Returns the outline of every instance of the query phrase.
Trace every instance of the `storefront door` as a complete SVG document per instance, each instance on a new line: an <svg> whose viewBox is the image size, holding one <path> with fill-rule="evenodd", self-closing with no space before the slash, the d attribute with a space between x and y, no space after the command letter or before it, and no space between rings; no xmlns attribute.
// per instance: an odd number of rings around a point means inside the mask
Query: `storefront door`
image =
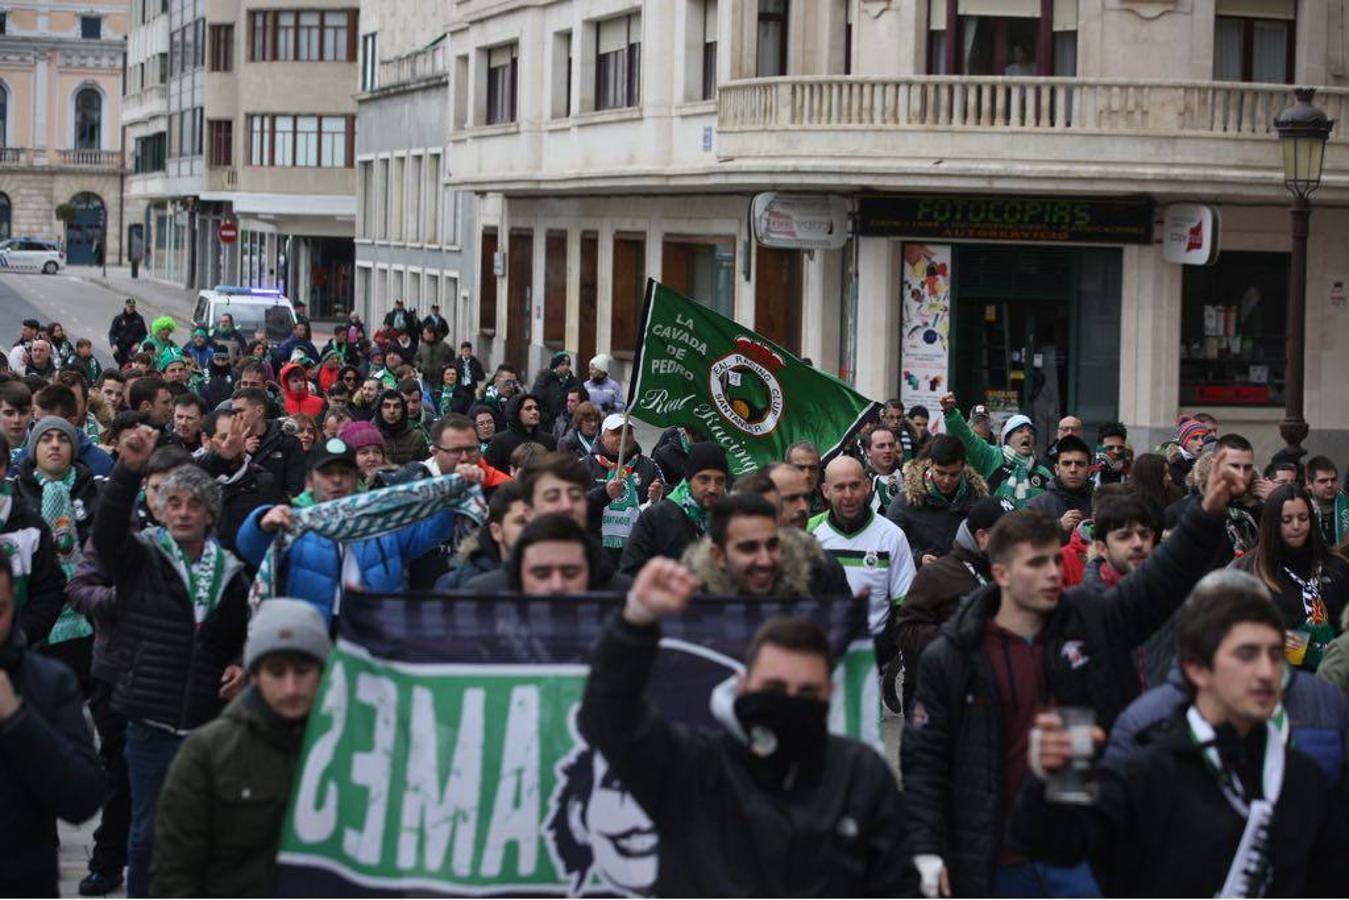
<svg viewBox="0 0 1349 900"><path fill-rule="evenodd" d="M977 402L988 406L997 427L1014 413L1024 412L1032 416L1043 435L1064 413L1068 400L1071 336L1071 304L1057 299L983 299L962 303L957 318L957 343L956 392L966 410Z"/></svg>

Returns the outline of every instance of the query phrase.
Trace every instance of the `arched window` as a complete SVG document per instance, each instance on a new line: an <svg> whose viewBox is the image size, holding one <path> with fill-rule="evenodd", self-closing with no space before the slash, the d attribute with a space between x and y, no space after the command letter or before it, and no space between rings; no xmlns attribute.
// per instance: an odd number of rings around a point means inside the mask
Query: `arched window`
<svg viewBox="0 0 1349 900"><path fill-rule="evenodd" d="M4 85L0 83L0 147L8 146L7 139L7 131L6 124L7 120L8 92ZM8 208L8 202L6 199L6 211Z"/></svg>
<svg viewBox="0 0 1349 900"><path fill-rule="evenodd" d="M79 91L76 97L75 110L75 127L76 149L93 150L101 149L102 96L95 88L88 87Z"/></svg>
<svg viewBox="0 0 1349 900"><path fill-rule="evenodd" d="M0 192L0 240L8 239L11 235L11 202L9 196Z"/></svg>

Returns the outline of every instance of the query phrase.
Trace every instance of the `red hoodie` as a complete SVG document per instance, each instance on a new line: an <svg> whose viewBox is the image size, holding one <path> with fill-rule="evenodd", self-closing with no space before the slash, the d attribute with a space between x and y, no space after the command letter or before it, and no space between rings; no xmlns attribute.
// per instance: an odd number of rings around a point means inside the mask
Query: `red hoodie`
<svg viewBox="0 0 1349 900"><path fill-rule="evenodd" d="M321 414L324 404L321 398L310 394L308 387L307 374L300 392L293 392L289 389L288 374L298 369L303 375L304 367L297 363L289 363L281 369L279 380L283 391L286 412L290 415L301 414L307 414L316 418Z"/></svg>

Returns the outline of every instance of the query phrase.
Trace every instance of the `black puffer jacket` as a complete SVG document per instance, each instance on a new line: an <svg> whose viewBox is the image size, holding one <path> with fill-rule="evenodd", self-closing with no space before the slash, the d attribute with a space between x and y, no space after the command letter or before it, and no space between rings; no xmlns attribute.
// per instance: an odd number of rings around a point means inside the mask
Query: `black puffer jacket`
<svg viewBox="0 0 1349 900"><path fill-rule="evenodd" d="M217 537L225 548L234 553L237 532L252 511L261 506L269 506L285 503L285 498L272 474L256 464L226 461L213 452L208 452L198 459L198 464L222 484L222 509L221 520L216 530Z"/></svg>
<svg viewBox="0 0 1349 900"><path fill-rule="evenodd" d="M1094 485L1089 480L1083 487L1075 491L1067 488L1056 477L1047 486L1044 492L1031 499L1028 503L1028 508L1044 511L1057 520L1071 510L1076 510L1082 513L1083 519L1091 519Z"/></svg>
<svg viewBox="0 0 1349 900"><path fill-rule="evenodd" d="M987 585L965 599L920 658L913 713L906 722L901 755L913 854L936 854L946 861L954 896L988 896L1002 844L1007 811L1002 808L1004 747L997 685L988 658L980 651L985 628L1001 602L997 585ZM1195 508L1141 567L1104 595L1075 589L1065 592L1042 629L1047 697L1061 705L1092 706L1098 723L1107 730L1115 718L1140 692L1133 649L1161 625L1207 571L1193 561L1209 558L1223 539L1222 521Z"/></svg>
<svg viewBox="0 0 1349 900"><path fill-rule="evenodd" d="M11 494L7 503L0 497L0 507L8 506L7 514L0 524L0 550L9 556L15 579L15 599L18 610L16 624L22 629L29 645L33 646L44 640L60 615L65 603L65 577L58 563L51 531L38 514L22 499Z"/></svg>
<svg viewBox="0 0 1349 900"><path fill-rule="evenodd" d="M503 472L510 473L510 456L519 445L531 441L539 443L550 451L557 449L557 443L553 435L540 424L527 430L519 421L520 408L526 399L533 399L542 408L542 402L532 393L523 393L513 397L506 403L504 414L507 424L504 431L499 431L491 440L483 456L489 465Z"/></svg>
<svg viewBox="0 0 1349 900"><path fill-rule="evenodd" d="M928 488L926 476L932 464L930 459L915 460L905 467L902 489L886 510L886 516L903 530L913 553L915 565L919 565L924 555L942 556L951 551L960 524L964 521L973 505L990 494L987 482L971 467L966 465L963 472L965 486L955 499L933 494Z"/></svg>
<svg viewBox="0 0 1349 900"><path fill-rule="evenodd" d="M643 510L637 520L621 555L620 570L627 575L635 576L645 563L654 556L664 556L678 561L686 551L702 534L680 506L667 497Z"/></svg>
<svg viewBox="0 0 1349 900"><path fill-rule="evenodd" d="M119 465L111 476L95 523L93 542L100 559L110 566L116 592L113 601L118 624L110 655L130 662L117 676L112 707L131 720L150 721L179 730L189 730L216 716L223 704L217 695L224 667L238 658L246 635L248 582L241 562L229 556L224 590L216 607L198 628L191 600L181 577L156 543L156 529L132 534L126 526L141 481L138 473ZM95 618L103 612L94 608Z"/></svg>
<svg viewBox="0 0 1349 900"><path fill-rule="evenodd" d="M307 472L306 455L300 442L292 435L285 433L278 421L268 421L257 451L252 456L252 462L269 472L286 496L293 498L303 492Z"/></svg>

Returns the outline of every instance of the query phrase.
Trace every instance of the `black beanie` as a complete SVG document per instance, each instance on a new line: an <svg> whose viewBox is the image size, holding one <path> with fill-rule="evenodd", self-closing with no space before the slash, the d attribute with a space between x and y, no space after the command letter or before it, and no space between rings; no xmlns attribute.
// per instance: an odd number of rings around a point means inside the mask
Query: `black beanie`
<svg viewBox="0 0 1349 900"><path fill-rule="evenodd" d="M710 442L702 442L691 445L684 469L685 480L689 480L699 472L706 470L717 470L729 476L729 468L725 451L719 446Z"/></svg>

